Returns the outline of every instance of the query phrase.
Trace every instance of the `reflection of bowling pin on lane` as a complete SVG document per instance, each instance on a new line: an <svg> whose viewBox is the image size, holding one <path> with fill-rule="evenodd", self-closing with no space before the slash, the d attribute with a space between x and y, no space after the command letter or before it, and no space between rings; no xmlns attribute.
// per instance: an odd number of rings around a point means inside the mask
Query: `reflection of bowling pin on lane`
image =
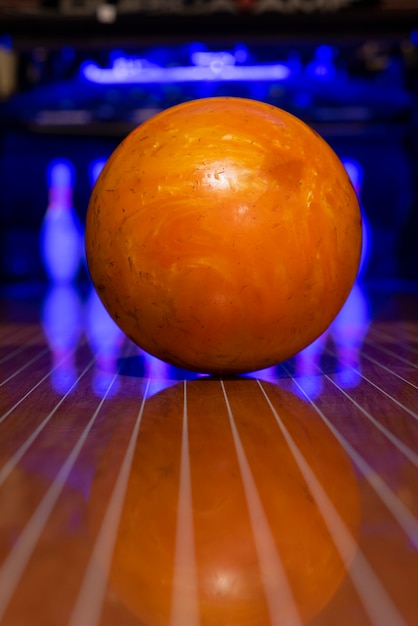
<svg viewBox="0 0 418 626"><path fill-rule="evenodd" d="M318 398L321 393L323 385L323 381L321 376L320 359L326 342L328 331L325 331L322 335L295 356L295 373L294 375L297 380L294 390L296 394L304 398L304 392L312 400Z"/></svg>
<svg viewBox="0 0 418 626"><path fill-rule="evenodd" d="M320 395L323 384L321 362L321 357L331 337L334 343L337 355L338 368L336 378L341 387L350 388L357 386L361 380L360 367L360 351L370 323L370 313L366 296L360 282L356 281L343 307L329 328L319 338L295 356L295 377L298 381L294 392L303 397L305 392L309 398L314 399ZM304 392L300 394L300 386Z"/></svg>
<svg viewBox="0 0 418 626"><path fill-rule="evenodd" d="M361 347L368 330L370 321L370 312L365 294L359 282L356 282L351 292L342 309L330 327L330 333L335 345L339 367L337 374L337 380L341 387L352 388L359 384L361 377L361 364L359 359Z"/></svg>
<svg viewBox="0 0 418 626"><path fill-rule="evenodd" d="M45 269L50 280L57 283L67 283L73 281L77 276L83 256L83 243L81 229L72 202L72 195L74 180L73 165L68 161L60 159L51 162L48 171L48 188L49 202L42 225L40 240L42 257Z"/></svg>
<svg viewBox="0 0 418 626"><path fill-rule="evenodd" d="M53 285L48 292L42 307L42 324L52 355L52 368L51 380L53 388L59 393L65 394L76 381L77 373L75 362L75 349L80 339L82 332L82 312L81 301L78 293L72 285Z"/></svg>
<svg viewBox="0 0 418 626"><path fill-rule="evenodd" d="M108 389L110 381L116 372L118 359L124 338L123 333L109 315L99 298L94 288L92 286L86 305L85 330L88 342L95 357L95 366L93 382L94 392L100 397ZM112 396L117 390L117 386L116 381L111 388Z"/></svg>

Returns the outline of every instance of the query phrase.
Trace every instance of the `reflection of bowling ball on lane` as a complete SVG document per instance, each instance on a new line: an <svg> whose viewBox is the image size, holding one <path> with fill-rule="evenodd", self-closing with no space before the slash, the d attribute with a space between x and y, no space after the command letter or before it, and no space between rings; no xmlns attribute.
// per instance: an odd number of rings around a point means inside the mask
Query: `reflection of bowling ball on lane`
<svg viewBox="0 0 418 626"><path fill-rule="evenodd" d="M277 593L280 580L267 580L260 563L256 537L262 526L255 521L260 511L250 511L221 384L218 380L200 379L186 383L188 438L192 508L191 514L195 560L193 585L189 574L176 581L175 548L181 528L177 527L184 411L184 386L179 383L146 400L113 557L109 584L124 605L130 609L144 626L169 626L174 590L182 587L181 602L192 602L193 590L197 589L197 604L202 626L269 626L270 621L266 586ZM275 417L256 381L249 380L226 380L225 387L237 429L277 553L289 582L296 606L303 620L308 620L328 603L346 575L346 569L353 557L353 543L346 549L343 560L282 434ZM263 382L263 386L285 426L354 538L358 535L360 515L357 483L349 459L328 429L307 404L292 394L272 384ZM113 477L106 465L109 456L106 452L92 488L90 511L92 523L97 530L101 517L94 506L110 491ZM292 607L283 604L274 624L287 624ZM181 611L187 616L188 609L186 605Z"/></svg>
<svg viewBox="0 0 418 626"><path fill-rule="evenodd" d="M182 368L225 375L260 370L293 356L325 331L343 305L356 276L361 252L361 217L357 197L344 166L327 143L300 120L285 111L256 100L221 97L190 101L166 110L140 125L116 148L98 178L90 200L86 224L86 252L91 277L108 311L130 338L149 354Z"/></svg>

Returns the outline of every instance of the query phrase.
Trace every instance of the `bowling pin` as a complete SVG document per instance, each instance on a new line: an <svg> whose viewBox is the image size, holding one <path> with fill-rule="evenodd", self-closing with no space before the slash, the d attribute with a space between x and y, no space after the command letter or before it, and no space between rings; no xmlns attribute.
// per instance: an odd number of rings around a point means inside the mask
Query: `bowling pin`
<svg viewBox="0 0 418 626"><path fill-rule="evenodd" d="M94 160L90 163L89 170L89 174L91 187L93 188L107 160L103 158L99 158Z"/></svg>
<svg viewBox="0 0 418 626"><path fill-rule="evenodd" d="M54 283L63 284L70 283L76 279L83 256L83 240L80 226L72 202L72 198L74 178L72 164L65 160L56 160L51 162L48 171L48 205L42 225L40 235L41 255L48 278Z"/></svg>
<svg viewBox="0 0 418 626"><path fill-rule="evenodd" d="M372 245L372 238L371 227L368 219L363 207L361 198L364 175L363 168L359 162L354 159L348 158L342 158L342 162L349 176L357 195L359 202L361 211L363 232L362 247L359 269L357 279L362 278L365 272L370 258Z"/></svg>

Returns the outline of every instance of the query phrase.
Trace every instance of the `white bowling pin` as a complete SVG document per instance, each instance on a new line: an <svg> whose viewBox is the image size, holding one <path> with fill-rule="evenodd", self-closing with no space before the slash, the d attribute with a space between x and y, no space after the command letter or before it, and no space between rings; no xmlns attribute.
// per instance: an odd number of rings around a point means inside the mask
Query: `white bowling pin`
<svg viewBox="0 0 418 626"><path fill-rule="evenodd" d="M363 168L359 162L351 158L342 158L342 162L347 172L355 190L360 204L362 219L363 235L361 256L358 274L358 278L362 277L367 267L370 258L372 245L372 236L371 227L369 221L362 205L362 201L361 196L364 176L364 172Z"/></svg>
<svg viewBox="0 0 418 626"><path fill-rule="evenodd" d="M94 160L90 163L89 169L90 183L92 188L93 188L107 160L103 158L99 158Z"/></svg>
<svg viewBox="0 0 418 626"><path fill-rule="evenodd" d="M50 280L56 283L69 283L76 279L83 256L83 240L80 226L72 203L73 183L73 168L70 162L63 160L56 160L50 164L48 174L48 190L49 200L42 226L40 239L41 253L45 269Z"/></svg>

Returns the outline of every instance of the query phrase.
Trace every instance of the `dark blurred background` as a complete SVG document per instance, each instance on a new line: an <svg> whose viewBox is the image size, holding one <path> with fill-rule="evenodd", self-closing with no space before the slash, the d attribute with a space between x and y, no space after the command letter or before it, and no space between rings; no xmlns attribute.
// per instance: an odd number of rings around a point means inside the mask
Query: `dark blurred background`
<svg viewBox="0 0 418 626"><path fill-rule="evenodd" d="M262 100L292 112L312 126L329 142L346 165L361 198L367 237L366 261L363 268L365 280L382 287L400 285L400 289L418 289L418 2L399 0L19 0L0 3L0 278L4 290L15 284L42 284L48 277L55 252L44 231L53 228L50 214L55 207L56 248L68 245L68 254L79 255L68 272L81 281L86 273L79 244L64 243L67 231L73 232L73 240L80 239L92 185L104 160L131 129L163 108L191 99L217 95L243 96Z"/></svg>

